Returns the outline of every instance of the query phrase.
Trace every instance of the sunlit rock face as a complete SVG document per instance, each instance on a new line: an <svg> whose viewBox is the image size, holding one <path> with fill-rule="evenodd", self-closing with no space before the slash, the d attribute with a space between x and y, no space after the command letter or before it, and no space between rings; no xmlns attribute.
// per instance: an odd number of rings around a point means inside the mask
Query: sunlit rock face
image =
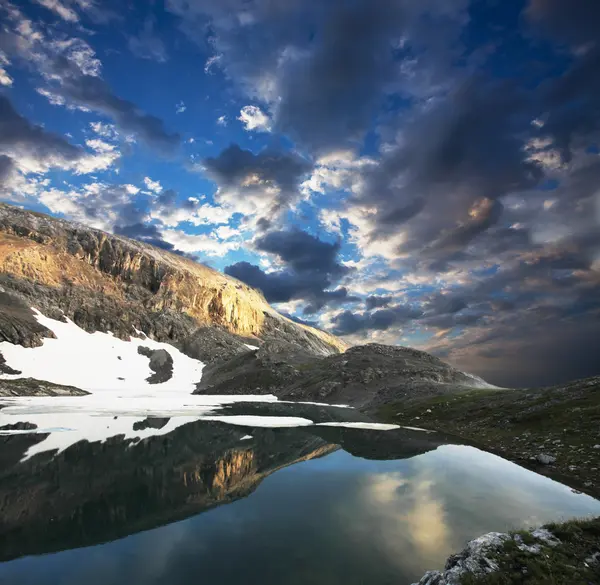
<svg viewBox="0 0 600 585"><path fill-rule="evenodd" d="M27 346L37 346L48 333L38 326L26 308L33 306L49 317L67 316L87 331L111 331L118 337L126 338L138 329L158 340L184 342L201 326L218 327L225 333L253 339L278 338L301 345L313 353L324 355L344 350L346 345L335 337L315 329L291 322L275 312L266 302L261 293L234 279L184 257L135 241L70 222L0 204L0 286L10 297L3 297L0 325L0 339Z"/></svg>

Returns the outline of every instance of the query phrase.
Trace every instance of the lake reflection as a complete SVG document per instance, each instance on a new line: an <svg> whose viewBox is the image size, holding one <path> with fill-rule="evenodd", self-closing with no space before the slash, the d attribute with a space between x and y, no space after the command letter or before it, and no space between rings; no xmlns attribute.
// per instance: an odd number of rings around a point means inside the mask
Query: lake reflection
<svg viewBox="0 0 600 585"><path fill-rule="evenodd" d="M410 431L374 431L336 428L270 429L241 429L215 423L195 423L180 428L167 438L157 437L129 448L117 440L100 446L76 445L54 459L41 457L7 467L0 479L2 498L1 558L16 559L0 564L0 583L27 585L123 585L211 583L228 584L401 584L415 582L427 569L440 568L449 554L462 548L467 540L492 530L506 530L574 516L600 515L600 502L501 459L466 446L444 444L443 437ZM67 548L73 549L38 556L16 557ZM253 438L239 440L249 432Z"/></svg>

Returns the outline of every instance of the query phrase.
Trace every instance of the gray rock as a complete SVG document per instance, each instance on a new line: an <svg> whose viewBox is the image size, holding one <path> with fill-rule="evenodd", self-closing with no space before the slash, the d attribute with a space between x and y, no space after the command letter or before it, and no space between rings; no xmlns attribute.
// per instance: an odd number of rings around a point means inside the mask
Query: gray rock
<svg viewBox="0 0 600 585"><path fill-rule="evenodd" d="M13 380L8 380L0 379L0 396L8 397L15 396L80 396L88 394L88 392L75 387L56 384L31 378L21 378Z"/></svg>
<svg viewBox="0 0 600 585"><path fill-rule="evenodd" d="M556 462L556 457L547 454L541 453L539 454L538 454L536 458L538 462L544 465L550 465Z"/></svg>
<svg viewBox="0 0 600 585"><path fill-rule="evenodd" d="M416 585L460 585L467 573L476 577L499 571L500 567L498 560L506 543L513 541L519 549L530 554L542 554L544 546L556 547L560 542L555 536L546 529L540 528L530 532L531 537L537 541L531 544L525 544L521 535L517 534L513 535L504 533L492 532L482 536L469 542L463 551L448 558L443 573L436 571L427 572Z"/></svg>
<svg viewBox="0 0 600 585"><path fill-rule="evenodd" d="M165 349L153 350L147 347L139 346L138 349L138 353L147 357L150 359L149 366L154 373L146 379L151 384L156 384L163 383L171 379L173 372L173 358Z"/></svg>

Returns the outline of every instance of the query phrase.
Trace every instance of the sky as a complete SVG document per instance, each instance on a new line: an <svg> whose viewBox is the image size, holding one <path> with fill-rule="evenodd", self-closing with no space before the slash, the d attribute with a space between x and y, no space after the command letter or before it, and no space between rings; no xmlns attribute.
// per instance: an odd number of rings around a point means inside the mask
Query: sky
<svg viewBox="0 0 600 585"><path fill-rule="evenodd" d="M600 2L593 0L51 0L0 0L0 200L147 242L196 259L262 290L269 302L283 313L341 336L351 344L373 342L407 345L428 351L459 367L504 386L540 386L600 373Z"/></svg>

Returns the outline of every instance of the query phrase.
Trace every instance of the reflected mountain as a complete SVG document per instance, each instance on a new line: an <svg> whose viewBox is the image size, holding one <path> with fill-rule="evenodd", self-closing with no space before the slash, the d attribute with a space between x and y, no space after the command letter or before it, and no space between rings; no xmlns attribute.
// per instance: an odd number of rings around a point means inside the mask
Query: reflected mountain
<svg viewBox="0 0 600 585"><path fill-rule="evenodd" d="M103 543L199 514L214 507L246 497L254 491L264 478L283 467L326 455L341 448L356 456L375 459L404 459L430 451L447 442L438 435L405 430L383 431L317 426L288 429L245 428L214 422L198 421L178 428L168 435L152 437L136 443L116 436L103 443L80 442L53 457L51 453L39 454L26 461L20 460L31 445L43 439L44 435L17 435L0 437L0 561ZM164 424L164 419L147 419L148 426ZM250 433L252 439L242 439Z"/></svg>

